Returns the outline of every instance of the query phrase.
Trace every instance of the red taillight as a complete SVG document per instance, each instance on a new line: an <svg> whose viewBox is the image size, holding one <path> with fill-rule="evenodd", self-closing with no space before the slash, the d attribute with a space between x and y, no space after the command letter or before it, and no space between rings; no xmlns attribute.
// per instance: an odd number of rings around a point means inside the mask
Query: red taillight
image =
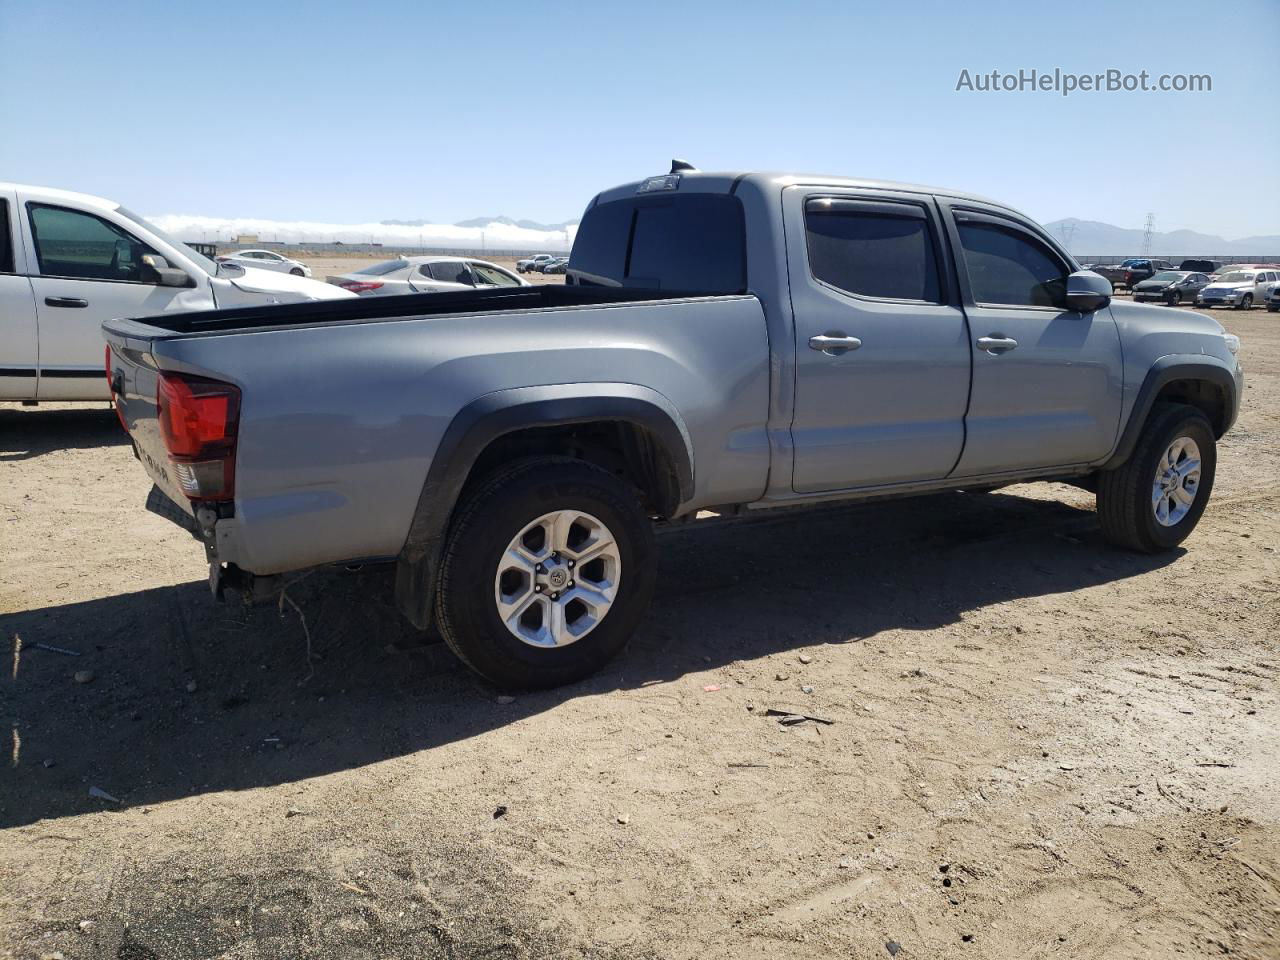
<svg viewBox="0 0 1280 960"><path fill-rule="evenodd" d="M1126 271L1125 276L1125 280L1126 284L1131 284L1133 279L1134 275L1132 271Z"/></svg>
<svg viewBox="0 0 1280 960"><path fill-rule="evenodd" d="M107 383L113 406L122 427L127 433L128 429L120 399L115 388L112 367L112 350L109 343L105 350L105 371Z"/></svg>
<svg viewBox="0 0 1280 960"><path fill-rule="evenodd" d="M345 281L336 285L350 291L358 293L368 291L379 289L383 284L382 282L367 282Z"/></svg>
<svg viewBox="0 0 1280 960"><path fill-rule="evenodd" d="M161 373L158 381L157 406L160 430L183 491L191 500L214 500L231 499L234 495L235 454L240 404L240 389L230 384L172 373Z"/></svg>

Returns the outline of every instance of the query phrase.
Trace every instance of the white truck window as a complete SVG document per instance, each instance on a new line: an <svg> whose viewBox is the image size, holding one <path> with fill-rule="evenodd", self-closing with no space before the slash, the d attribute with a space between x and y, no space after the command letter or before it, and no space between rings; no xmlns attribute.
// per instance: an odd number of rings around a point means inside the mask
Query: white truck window
<svg viewBox="0 0 1280 960"><path fill-rule="evenodd" d="M95 215L60 207L32 203L28 206L39 271L42 276L94 280L141 282L141 257L156 252L124 230Z"/></svg>
<svg viewBox="0 0 1280 960"><path fill-rule="evenodd" d="M0 198L0 273L13 273L15 268L14 264L12 234L7 200Z"/></svg>

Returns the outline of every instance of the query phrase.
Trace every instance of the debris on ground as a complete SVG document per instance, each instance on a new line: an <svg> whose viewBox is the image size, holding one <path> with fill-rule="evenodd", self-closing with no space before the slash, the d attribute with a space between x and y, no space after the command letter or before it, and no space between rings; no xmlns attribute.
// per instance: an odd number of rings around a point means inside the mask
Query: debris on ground
<svg viewBox="0 0 1280 960"><path fill-rule="evenodd" d="M623 825L627 825L630 821L630 814L620 814L616 817L617 823Z"/></svg>
<svg viewBox="0 0 1280 960"><path fill-rule="evenodd" d="M74 681L79 684L87 684L93 681L95 676L94 672L91 670L83 670L79 671L76 671L73 677Z"/></svg>
<svg viewBox="0 0 1280 960"><path fill-rule="evenodd" d="M895 941L889 941L884 945L890 956L896 956L902 949L901 945Z"/></svg>
<svg viewBox="0 0 1280 960"><path fill-rule="evenodd" d="M303 810L295 806L291 806L286 810L285 817L289 818L305 814Z"/></svg>
<svg viewBox="0 0 1280 960"><path fill-rule="evenodd" d="M798 658L800 663L806 665L812 663L813 659L811 655L805 654L801 654Z"/></svg>
<svg viewBox="0 0 1280 960"><path fill-rule="evenodd" d="M120 804L122 801L96 786L89 786L88 794L91 798L98 799L113 803Z"/></svg>
<svg viewBox="0 0 1280 960"><path fill-rule="evenodd" d="M496 699L496 703L500 705L509 705L514 703L516 698L510 695L499 695Z"/></svg>
<svg viewBox="0 0 1280 960"><path fill-rule="evenodd" d="M785 707L770 707L765 710L766 716L774 716L779 718L779 722L785 725L791 725L807 720L826 725L832 725L835 721L830 718L805 712L800 709L796 709Z"/></svg>
<svg viewBox="0 0 1280 960"><path fill-rule="evenodd" d="M75 650L37 642L30 645L29 649L37 649L69 656L79 657L81 653Z"/></svg>
<svg viewBox="0 0 1280 960"><path fill-rule="evenodd" d="M495 809L493 813L493 818L498 819L506 815L508 811L508 806L499 804Z"/></svg>
<svg viewBox="0 0 1280 960"><path fill-rule="evenodd" d="M721 685L712 683L714 684L707 684L702 687L704 692L716 692L721 690Z"/></svg>

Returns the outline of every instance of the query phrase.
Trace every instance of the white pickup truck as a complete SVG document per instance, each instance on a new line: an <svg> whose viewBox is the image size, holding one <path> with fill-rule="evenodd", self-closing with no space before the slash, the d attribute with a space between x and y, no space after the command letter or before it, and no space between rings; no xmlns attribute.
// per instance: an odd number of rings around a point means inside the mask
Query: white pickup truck
<svg viewBox="0 0 1280 960"><path fill-rule="evenodd" d="M301 277L213 262L115 202L67 191L0 182L0 400L41 401L110 400L103 367L104 347L101 326L105 320L182 311L355 297L343 289Z"/></svg>

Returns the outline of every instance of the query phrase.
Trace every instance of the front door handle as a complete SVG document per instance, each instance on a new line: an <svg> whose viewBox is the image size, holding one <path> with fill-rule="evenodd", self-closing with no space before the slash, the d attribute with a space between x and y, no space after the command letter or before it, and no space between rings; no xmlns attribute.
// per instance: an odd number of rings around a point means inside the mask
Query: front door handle
<svg viewBox="0 0 1280 960"><path fill-rule="evenodd" d="M80 298L60 297L53 297L51 296L44 299L45 304L51 307L74 308L86 308L88 305L88 301Z"/></svg>
<svg viewBox="0 0 1280 960"><path fill-rule="evenodd" d="M979 338L976 343L979 348L993 355L999 355L1011 351L1017 347L1017 340L996 334Z"/></svg>
<svg viewBox="0 0 1280 960"><path fill-rule="evenodd" d="M833 332L812 337L808 341L809 348L834 356L839 355L851 350L855 350L861 347L862 341L858 338L845 335L840 332Z"/></svg>

